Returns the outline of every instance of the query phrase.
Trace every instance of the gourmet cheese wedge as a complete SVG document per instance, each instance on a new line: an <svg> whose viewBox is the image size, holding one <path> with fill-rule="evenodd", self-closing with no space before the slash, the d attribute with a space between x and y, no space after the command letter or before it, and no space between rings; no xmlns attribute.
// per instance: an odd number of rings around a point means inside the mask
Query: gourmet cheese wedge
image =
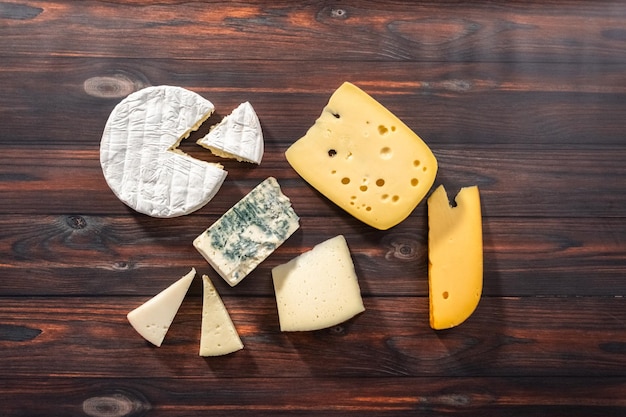
<svg viewBox="0 0 626 417"><path fill-rule="evenodd" d="M345 239L341 234L318 245L288 262L273 268L272 273L281 331L306 331L322 329L342 323L365 310L361 296L360 289L351 256Z"/></svg>
<svg viewBox="0 0 626 417"><path fill-rule="evenodd" d="M299 218L291 206L291 202L282 192L276 178L269 177L258 185L232 207L212 225L194 240L193 245L207 261L229 285L235 286L243 279L299 228Z"/></svg>
<svg viewBox="0 0 626 417"><path fill-rule="evenodd" d="M127 319L135 330L148 341L153 344L160 347L169 328L175 316L179 309L196 273L195 269L192 268L190 272L149 300L127 314Z"/></svg>
<svg viewBox="0 0 626 417"><path fill-rule="evenodd" d="M459 325L471 315L477 306L481 297L483 278L483 259L482 224L479 191L477 186L462 188L455 198L456 206L451 207L445 188L440 185L428 199L428 222L429 226L428 241L429 273L430 324L433 329L445 329Z"/></svg>
<svg viewBox="0 0 626 417"><path fill-rule="evenodd" d="M286 158L299 175L329 199L358 219L378 229L385 230L399 223L409 215L424 197L434 182L437 170L437 161L430 149L417 135L392 113L367 94L352 84L346 82L335 91L321 115L304 136L289 147L286 152Z"/></svg>
<svg viewBox="0 0 626 417"><path fill-rule="evenodd" d="M201 329L201 336L199 354L201 356L216 356L223 355L243 349L243 345L232 321L219 295L208 276L203 275L203 303Z"/></svg>
<svg viewBox="0 0 626 417"><path fill-rule="evenodd" d="M212 199L222 184L227 174L222 165L198 160L177 149L179 143L202 124L214 111L213 104L199 95L183 88L171 86L156 86L145 88L129 95L114 108L106 123L100 146L100 161L104 176L110 188L121 201L137 211L155 217L176 217L195 211Z"/></svg>
<svg viewBox="0 0 626 417"><path fill-rule="evenodd" d="M221 122L213 127L206 136L196 142L209 150L214 154L226 158L232 158L242 161L260 164L264 151L264 141L260 122L252 106L249 102L244 102L237 107L231 114L223 118Z"/></svg>

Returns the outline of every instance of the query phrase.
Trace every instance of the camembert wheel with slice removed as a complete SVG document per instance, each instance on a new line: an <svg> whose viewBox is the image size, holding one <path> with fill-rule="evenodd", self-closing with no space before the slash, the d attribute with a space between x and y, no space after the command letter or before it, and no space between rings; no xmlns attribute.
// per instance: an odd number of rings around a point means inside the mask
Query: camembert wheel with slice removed
<svg viewBox="0 0 626 417"><path fill-rule="evenodd" d="M100 147L100 160L104 176L110 188L121 201L137 211L155 217L174 217L184 215L199 209L212 199L221 186L227 174L220 164L197 160L177 149L179 143L202 124L214 111L213 104L199 95L184 88L164 85L145 88L129 95L114 108L105 126Z"/></svg>

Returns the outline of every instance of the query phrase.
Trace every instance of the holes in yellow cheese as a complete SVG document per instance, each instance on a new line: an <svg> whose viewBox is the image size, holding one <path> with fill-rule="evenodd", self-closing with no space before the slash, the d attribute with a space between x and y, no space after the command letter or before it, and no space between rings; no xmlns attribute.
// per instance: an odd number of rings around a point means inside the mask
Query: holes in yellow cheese
<svg viewBox="0 0 626 417"><path fill-rule="evenodd" d="M379 125L378 127L378 131L379 135L383 136L388 134L390 129L392 131L390 132L395 132L396 128L396 127L392 125L390 128L387 128L387 127L383 125Z"/></svg>
<svg viewBox="0 0 626 417"><path fill-rule="evenodd" d="M446 291L445 290L442 294L443 299L446 299L447 300L449 296L449 293Z"/></svg>
<svg viewBox="0 0 626 417"><path fill-rule="evenodd" d="M413 187L417 186L419 184L419 180L416 178L412 178L410 182Z"/></svg>
<svg viewBox="0 0 626 417"><path fill-rule="evenodd" d="M332 158L333 157L337 154L337 151L334 149L329 149L328 152L328 156Z"/></svg>
<svg viewBox="0 0 626 417"><path fill-rule="evenodd" d="M341 183L345 185L348 185L350 182L350 178L346 177L344 177L341 179Z"/></svg>
<svg viewBox="0 0 626 417"><path fill-rule="evenodd" d="M379 188L380 187L384 186L385 182L385 180L381 178L382 179L378 179L376 180L376 184Z"/></svg>
<svg viewBox="0 0 626 417"><path fill-rule="evenodd" d="M383 159L390 159L392 156L392 152L391 148L387 147L383 147L380 151L380 157Z"/></svg>

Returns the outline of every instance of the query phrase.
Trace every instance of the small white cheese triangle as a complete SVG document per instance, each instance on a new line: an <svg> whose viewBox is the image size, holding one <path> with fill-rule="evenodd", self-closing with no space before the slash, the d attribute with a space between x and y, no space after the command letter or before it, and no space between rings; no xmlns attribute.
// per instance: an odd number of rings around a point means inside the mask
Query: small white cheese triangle
<svg viewBox="0 0 626 417"><path fill-rule="evenodd" d="M203 302L200 346L199 353L200 356L216 356L223 355L243 349L243 345L232 321L217 291L208 276L203 275Z"/></svg>
<svg viewBox="0 0 626 417"><path fill-rule="evenodd" d="M351 256L345 239L341 234L313 247L310 251L304 253L286 263L273 268L272 273L281 331L307 331L323 329L342 323L365 310L360 293L360 289Z"/></svg>
<svg viewBox="0 0 626 417"><path fill-rule="evenodd" d="M156 346L160 347L169 328L182 303L187 292L197 272L193 267L190 272L149 300L127 314L127 319L135 330L148 341Z"/></svg>
<svg viewBox="0 0 626 417"><path fill-rule="evenodd" d="M113 109L105 126L100 147L100 161L104 176L110 188L121 201L137 211L155 217L174 217L187 214L202 207L212 199L221 186L227 174L222 165L196 159L177 149L179 143L202 124L214 111L213 104L198 94L180 87L163 85L144 88L127 96Z"/></svg>
<svg viewBox="0 0 626 417"><path fill-rule="evenodd" d="M261 126L258 118L252 106L249 102L244 102L234 109L231 114L223 118L221 122L214 126L206 136L197 141L198 144L208 149L217 156L236 159L242 161L260 164L264 151L264 141Z"/></svg>

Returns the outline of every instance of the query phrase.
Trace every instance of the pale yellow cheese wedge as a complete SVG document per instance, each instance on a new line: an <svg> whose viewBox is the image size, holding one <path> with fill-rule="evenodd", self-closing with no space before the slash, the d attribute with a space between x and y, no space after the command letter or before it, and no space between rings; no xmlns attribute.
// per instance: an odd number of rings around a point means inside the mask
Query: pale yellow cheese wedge
<svg viewBox="0 0 626 417"><path fill-rule="evenodd" d="M148 341L156 346L160 347L171 324L180 307L196 273L193 267L190 272L149 300L144 303L127 314L127 319L135 330Z"/></svg>
<svg viewBox="0 0 626 417"><path fill-rule="evenodd" d="M433 184L437 171L437 161L431 150L422 139L386 108L366 93L347 81L334 92L319 118L304 136L290 146L285 153L288 162L302 178L333 202L358 219L375 228L385 230L404 220L422 200Z"/></svg>
<svg viewBox="0 0 626 417"><path fill-rule="evenodd" d="M434 329L444 329L456 326L465 321L475 310L481 297L483 281L483 257L482 222L479 191L477 186L462 188L455 198L456 206L451 207L445 188L441 184L428 199L428 218L429 230L428 234L429 280L430 326Z"/></svg>
<svg viewBox="0 0 626 417"><path fill-rule="evenodd" d="M207 275L203 275L203 303L201 329L201 336L199 354L201 356L218 356L228 354L243 349L243 345L228 312L225 307L216 289Z"/></svg>
<svg viewBox="0 0 626 417"><path fill-rule="evenodd" d="M272 273L281 331L307 331L323 329L342 323L365 310L361 296L360 289L348 246L344 236L338 235L319 244L288 262L273 268Z"/></svg>

